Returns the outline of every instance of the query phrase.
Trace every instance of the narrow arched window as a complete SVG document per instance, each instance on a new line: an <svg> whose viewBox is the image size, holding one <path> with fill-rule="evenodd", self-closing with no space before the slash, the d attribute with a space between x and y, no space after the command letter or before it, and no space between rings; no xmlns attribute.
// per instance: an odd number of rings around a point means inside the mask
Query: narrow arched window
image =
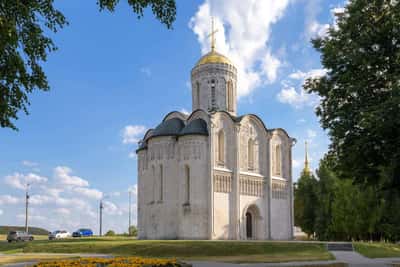
<svg viewBox="0 0 400 267"><path fill-rule="evenodd" d="M163 187L164 182L163 179L163 165L160 165L159 183L159 201L163 201L163 190L164 192Z"/></svg>
<svg viewBox="0 0 400 267"><path fill-rule="evenodd" d="M253 139L249 139L248 142L248 169L250 170L254 170L254 141Z"/></svg>
<svg viewBox="0 0 400 267"><path fill-rule="evenodd" d="M190 170L189 166L185 166L185 203L190 203Z"/></svg>
<svg viewBox="0 0 400 267"><path fill-rule="evenodd" d="M233 97L234 99L233 90L233 86L232 81L228 81L227 84L227 105L228 111L232 112L234 108L233 106L234 102Z"/></svg>
<svg viewBox="0 0 400 267"><path fill-rule="evenodd" d="M196 82L196 98L197 96L196 103L196 108L199 109L200 107L200 83L198 82Z"/></svg>
<svg viewBox="0 0 400 267"><path fill-rule="evenodd" d="M218 164L223 165L224 165L225 161L225 138L224 131L222 130L220 130L218 134Z"/></svg>
<svg viewBox="0 0 400 267"><path fill-rule="evenodd" d="M211 80L211 108L214 109L216 108L216 84L215 80Z"/></svg>
<svg viewBox="0 0 400 267"><path fill-rule="evenodd" d="M281 145L279 144L275 146L274 155L274 164L275 162L274 171L274 175L280 176L281 174L282 165L281 161L282 161L281 149Z"/></svg>
<svg viewBox="0 0 400 267"><path fill-rule="evenodd" d="M156 167L152 166L152 200L154 203L155 199L155 195L156 181L156 177L155 168Z"/></svg>

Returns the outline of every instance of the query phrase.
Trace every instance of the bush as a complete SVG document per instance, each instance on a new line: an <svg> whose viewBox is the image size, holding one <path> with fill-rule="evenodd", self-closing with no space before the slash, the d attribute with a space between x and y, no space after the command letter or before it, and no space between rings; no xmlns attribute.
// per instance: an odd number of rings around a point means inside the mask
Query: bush
<svg viewBox="0 0 400 267"><path fill-rule="evenodd" d="M117 234L112 230L110 230L106 232L105 236L114 236Z"/></svg>
<svg viewBox="0 0 400 267"><path fill-rule="evenodd" d="M131 236L137 236L137 230L136 226L132 226L134 225L130 226L128 230L128 234Z"/></svg>

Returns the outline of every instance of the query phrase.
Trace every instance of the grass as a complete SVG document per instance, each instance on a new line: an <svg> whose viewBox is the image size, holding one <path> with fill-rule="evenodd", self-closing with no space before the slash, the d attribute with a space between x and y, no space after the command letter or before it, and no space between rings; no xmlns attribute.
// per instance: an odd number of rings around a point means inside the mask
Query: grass
<svg viewBox="0 0 400 267"><path fill-rule="evenodd" d="M375 258L396 257L400 257L400 245L398 244L375 242L377 243L356 242L358 243L354 243L355 250L359 253L369 258Z"/></svg>
<svg viewBox="0 0 400 267"><path fill-rule="evenodd" d="M311 243L307 244L303 243L275 242L248 242L226 241L157 241L139 240L117 237L119 238L91 238L73 239L52 241L40 240L32 242L8 244L4 242L0 243L0 253L13 253L17 252L30 253L71 253L108 254L118 256L134 256L166 258L172 257L182 260L201 260L216 261L239 262L277 262L300 261L327 260L334 259L332 255L328 252L322 244Z"/></svg>

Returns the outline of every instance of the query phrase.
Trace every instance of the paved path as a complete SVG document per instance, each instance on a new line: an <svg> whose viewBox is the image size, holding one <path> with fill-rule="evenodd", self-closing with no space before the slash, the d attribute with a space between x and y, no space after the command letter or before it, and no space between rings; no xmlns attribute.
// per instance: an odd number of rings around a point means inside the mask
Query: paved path
<svg viewBox="0 0 400 267"><path fill-rule="evenodd" d="M343 262L349 264L349 267L384 267L391 266L390 264L394 262L400 262L400 258L386 258L370 259L363 256L353 251L330 251L336 258L336 260L326 261L295 262L281 263L266 263L244 264L238 264L217 262L195 261L189 262L195 267L280 267L297 266L301 266L308 265L306 266L319 265ZM15 264L4 265L4 267L25 267L33 265L36 262L27 262L23 263L19 263ZM89 254L71 254L73 255L85 257L110 257L109 255Z"/></svg>
<svg viewBox="0 0 400 267"><path fill-rule="evenodd" d="M386 258L370 259L363 256L356 252L352 251L330 251L335 256L336 260L326 261L297 262L279 263L269 263L247 264L218 263L214 262L197 262L195 261L191 262L193 265L193 267L269 267L298 266L302 266L307 265L307 266L328 264L331 263L345 263L349 264L349 267L382 267L391 266L391 263L396 262L400 262L400 258Z"/></svg>

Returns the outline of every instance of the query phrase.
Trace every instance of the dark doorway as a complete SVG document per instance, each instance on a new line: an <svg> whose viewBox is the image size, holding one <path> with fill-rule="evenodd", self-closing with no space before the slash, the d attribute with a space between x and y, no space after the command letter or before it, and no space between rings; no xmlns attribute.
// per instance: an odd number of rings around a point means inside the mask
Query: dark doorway
<svg viewBox="0 0 400 267"><path fill-rule="evenodd" d="M248 239L251 239L253 237L252 220L252 216L250 212L247 212L246 215L246 235Z"/></svg>

